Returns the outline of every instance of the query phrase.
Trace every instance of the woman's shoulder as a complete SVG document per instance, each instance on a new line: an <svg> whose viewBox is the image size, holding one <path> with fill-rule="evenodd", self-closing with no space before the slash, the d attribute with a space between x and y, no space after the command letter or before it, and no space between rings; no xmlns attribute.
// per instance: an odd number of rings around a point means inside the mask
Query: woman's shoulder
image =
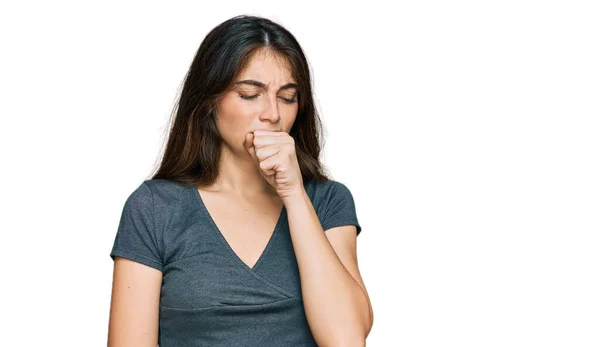
<svg viewBox="0 0 600 347"><path fill-rule="evenodd" d="M318 198L323 198L335 193L337 191L344 191L348 189L347 185L340 181L332 179L319 181L312 179L305 182L304 185L306 190L311 197Z"/></svg>
<svg viewBox="0 0 600 347"><path fill-rule="evenodd" d="M189 184L182 183L171 180L165 179L147 179L142 183L148 185L152 189L154 193L180 192L189 189Z"/></svg>
<svg viewBox="0 0 600 347"><path fill-rule="evenodd" d="M330 201L342 196L347 195L349 191L348 187L343 183L337 180L332 179L320 181L313 180L305 181L304 186L306 191L314 206L318 209L326 208Z"/></svg>
<svg viewBox="0 0 600 347"><path fill-rule="evenodd" d="M141 186L146 186L147 195L151 195L155 208L160 208L163 210L176 208L179 206L189 206L190 201L193 201L193 190L194 186L191 184L182 183L166 179L147 179L142 182Z"/></svg>

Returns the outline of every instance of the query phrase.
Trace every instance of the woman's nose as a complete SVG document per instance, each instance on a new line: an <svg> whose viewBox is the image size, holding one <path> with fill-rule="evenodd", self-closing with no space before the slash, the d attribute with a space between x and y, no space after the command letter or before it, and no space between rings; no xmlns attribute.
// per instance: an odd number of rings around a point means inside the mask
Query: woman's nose
<svg viewBox="0 0 600 347"><path fill-rule="evenodd" d="M272 98L268 98L268 100L264 110L261 113L261 120L268 120L274 123L278 121L279 121L280 117L279 110L277 103L277 97L270 97Z"/></svg>

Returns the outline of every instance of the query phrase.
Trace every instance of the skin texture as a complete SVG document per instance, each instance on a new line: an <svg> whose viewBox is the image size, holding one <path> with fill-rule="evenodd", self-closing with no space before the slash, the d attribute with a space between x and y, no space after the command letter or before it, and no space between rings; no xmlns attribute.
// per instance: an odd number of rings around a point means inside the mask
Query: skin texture
<svg viewBox="0 0 600 347"><path fill-rule="evenodd" d="M158 343L158 325L160 289L162 281L162 272L148 266L117 256L114 263L112 297L111 302L108 335L108 347L133 346L148 346L156 347Z"/></svg>
<svg viewBox="0 0 600 347"><path fill-rule="evenodd" d="M373 323L373 313L368 295L358 268L356 249L356 226L344 226L323 230L311 202L304 189L295 151L294 140L289 134L298 112L296 88L279 90L284 85L294 83L288 63L267 49L256 52L249 64L235 81L253 80L265 83L265 87L237 83L218 101L216 117L217 127L224 141L219 169L219 177L211 186L197 187L213 219L238 257L251 267L263 252L283 205L286 207L294 249L298 262L307 317L312 333L320 346L363 346ZM110 314L108 346L156 346L158 342L158 318L162 272L145 265L117 257L114 264L113 284ZM240 217L233 221L228 216L232 213Z"/></svg>

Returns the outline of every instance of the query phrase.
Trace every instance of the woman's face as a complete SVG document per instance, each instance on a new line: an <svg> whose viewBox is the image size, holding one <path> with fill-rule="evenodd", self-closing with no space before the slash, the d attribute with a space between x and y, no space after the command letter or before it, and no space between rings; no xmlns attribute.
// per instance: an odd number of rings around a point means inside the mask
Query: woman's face
<svg viewBox="0 0 600 347"><path fill-rule="evenodd" d="M296 81L292 79L290 67L286 61L273 55L270 51L260 50L255 53L247 67L234 82L233 87L222 98L217 105L216 120L217 128L226 145L234 152L246 154L243 144L246 134L255 130L269 130L290 132L298 111L298 105Z"/></svg>

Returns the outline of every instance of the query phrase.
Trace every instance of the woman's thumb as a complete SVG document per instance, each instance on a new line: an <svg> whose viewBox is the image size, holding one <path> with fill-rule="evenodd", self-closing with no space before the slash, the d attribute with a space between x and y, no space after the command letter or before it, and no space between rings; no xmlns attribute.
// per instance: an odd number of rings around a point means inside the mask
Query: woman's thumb
<svg viewBox="0 0 600 347"><path fill-rule="evenodd" d="M244 147L247 149L252 146L253 142L253 133L247 133L244 140Z"/></svg>
<svg viewBox="0 0 600 347"><path fill-rule="evenodd" d="M254 160L258 160L257 159L255 155L255 151L253 143L253 139L254 137L253 133L247 133L244 142L244 147Z"/></svg>

